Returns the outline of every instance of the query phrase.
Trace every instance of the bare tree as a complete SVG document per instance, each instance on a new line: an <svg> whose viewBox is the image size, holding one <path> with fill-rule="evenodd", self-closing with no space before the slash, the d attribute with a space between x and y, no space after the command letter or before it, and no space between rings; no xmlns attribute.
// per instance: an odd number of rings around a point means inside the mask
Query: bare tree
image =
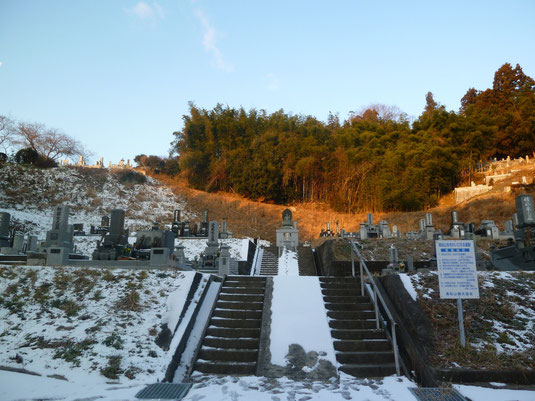
<svg viewBox="0 0 535 401"><path fill-rule="evenodd" d="M15 143L23 147L33 149L41 156L52 160L56 160L60 157L69 157L79 155L86 157L87 153L82 144L70 136L54 128L48 128L39 123L26 123L22 122L17 124L15 132L18 137Z"/></svg>
<svg viewBox="0 0 535 401"><path fill-rule="evenodd" d="M376 122L383 121L391 121L400 122L407 119L407 115L398 107L394 105L376 104L371 104L363 108L358 112L350 112L350 120L356 119L357 120L371 120Z"/></svg>
<svg viewBox="0 0 535 401"><path fill-rule="evenodd" d="M13 130L13 121L8 117L0 114L0 146L7 155L9 147L12 145L14 137Z"/></svg>

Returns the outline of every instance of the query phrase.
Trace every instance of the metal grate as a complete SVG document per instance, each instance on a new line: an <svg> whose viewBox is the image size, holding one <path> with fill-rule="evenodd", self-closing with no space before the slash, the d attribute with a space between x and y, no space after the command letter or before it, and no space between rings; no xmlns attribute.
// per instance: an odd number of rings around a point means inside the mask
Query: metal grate
<svg viewBox="0 0 535 401"><path fill-rule="evenodd" d="M417 399L419 401L467 401L457 390L450 388L409 388L409 389Z"/></svg>
<svg viewBox="0 0 535 401"><path fill-rule="evenodd" d="M155 383L157 384L152 384L137 393L135 397L139 399L150 399L173 400L179 400L186 396L192 386L192 383Z"/></svg>

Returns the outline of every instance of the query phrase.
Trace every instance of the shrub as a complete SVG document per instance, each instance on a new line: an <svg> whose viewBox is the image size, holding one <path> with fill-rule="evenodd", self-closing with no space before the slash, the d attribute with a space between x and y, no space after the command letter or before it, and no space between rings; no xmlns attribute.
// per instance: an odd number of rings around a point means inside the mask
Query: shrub
<svg viewBox="0 0 535 401"><path fill-rule="evenodd" d="M142 174L132 170L127 170L129 171L118 171L116 174L118 178L120 183L125 184L143 184L147 181L146 177Z"/></svg>
<svg viewBox="0 0 535 401"><path fill-rule="evenodd" d="M133 311L137 311L141 310L141 306L139 302L140 300L140 296L137 290L133 288L127 293L117 302L116 307L121 310Z"/></svg>
<svg viewBox="0 0 535 401"><path fill-rule="evenodd" d="M122 349L123 347L123 341L120 336L115 333L112 333L112 334L105 338L103 342L103 344L109 347L112 347L116 349Z"/></svg>
<svg viewBox="0 0 535 401"><path fill-rule="evenodd" d="M119 355L113 355L115 356L110 356L108 359L108 365L104 368L100 370L100 372L104 377L115 380L119 378L119 374L123 373L123 372L120 367L122 361L122 357Z"/></svg>
<svg viewBox="0 0 535 401"><path fill-rule="evenodd" d="M72 363L75 366L79 366L80 362L79 357L82 356L83 352L89 349L96 341L87 339L77 343L69 342L64 345L59 347L52 358L57 359L63 359L68 362ZM47 347L51 348L55 347L52 344Z"/></svg>

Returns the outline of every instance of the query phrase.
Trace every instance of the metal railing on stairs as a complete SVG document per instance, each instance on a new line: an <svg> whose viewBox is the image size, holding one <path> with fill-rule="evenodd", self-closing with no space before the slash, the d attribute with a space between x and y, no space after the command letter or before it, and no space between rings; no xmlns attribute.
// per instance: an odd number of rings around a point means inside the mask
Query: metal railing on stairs
<svg viewBox="0 0 535 401"><path fill-rule="evenodd" d="M399 352L396 335L396 323L377 286L374 278L370 272L359 250L353 239L349 240L351 247L351 256L352 274L355 278L355 255L358 257L360 270L361 291L361 295L365 296L367 292L374 306L377 329L383 328L393 346L396 374L400 376L400 361ZM390 323L390 328L391 332L389 332L387 323L379 309L379 301ZM364 274L368 277L365 279Z"/></svg>

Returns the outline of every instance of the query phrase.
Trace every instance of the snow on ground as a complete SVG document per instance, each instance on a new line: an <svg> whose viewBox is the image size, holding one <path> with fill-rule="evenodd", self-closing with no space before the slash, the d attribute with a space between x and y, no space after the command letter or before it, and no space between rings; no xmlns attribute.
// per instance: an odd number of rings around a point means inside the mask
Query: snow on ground
<svg viewBox="0 0 535 401"><path fill-rule="evenodd" d="M399 276L406 290L414 301L416 301L417 297L417 293L411 280L407 273L400 273Z"/></svg>
<svg viewBox="0 0 535 401"><path fill-rule="evenodd" d="M63 267L0 266L0 365L24 369L44 375L60 375L73 382L103 384L111 380L123 383L140 383L152 382L163 377L175 349L165 352L154 343L161 324L182 311L183 303L190 288L193 272L112 270ZM172 293L172 302L166 303L167 297Z"/></svg>
<svg viewBox="0 0 535 401"><path fill-rule="evenodd" d="M459 391L464 396L468 398L472 401L535 401L535 391L521 390L497 389L485 387L454 384L453 387Z"/></svg>
<svg viewBox="0 0 535 401"><path fill-rule="evenodd" d="M328 322L318 277L296 276L275 276L271 309L272 314L270 344L271 360L272 364L286 366L286 357L290 344L300 344L306 352L315 351L320 353L320 358L330 361L334 366L338 366L335 356L331 334Z"/></svg>
<svg viewBox="0 0 535 401"><path fill-rule="evenodd" d="M203 383L194 385L183 401L232 401L242 400L247 401L251 400L258 401L340 401L344 400L389 401L418 401L407 388L416 387L414 383L403 377L387 377L382 380L359 380L352 377L346 376L339 381L335 380L328 383L307 381L303 382L293 381L285 378L277 379L269 379L255 376L235 378L229 377L215 377L209 378Z"/></svg>
<svg viewBox="0 0 535 401"><path fill-rule="evenodd" d="M144 388L145 384L125 385L112 385L103 383L97 384L82 381L72 382L50 378L4 371L0 371L0 398L4 401L39 400L92 400L97 399L100 401L123 400L134 400L136 393Z"/></svg>
<svg viewBox="0 0 535 401"><path fill-rule="evenodd" d="M463 302L467 340L469 344L468 352L441 360L437 358L436 363L443 363L444 367L455 366L482 368L494 368L507 367L513 364L527 368L535 368L535 272L520 271L516 272L503 272L481 271L477 273L481 298ZM439 317L446 316L457 316L455 301L439 299L438 284L438 274L434 272L413 274L408 276L418 295L418 300L426 311ZM438 356L448 352L448 348L457 338L456 322L442 319L431 319L434 329L441 334L436 346L443 347L436 351Z"/></svg>
<svg viewBox="0 0 535 401"><path fill-rule="evenodd" d="M285 276L299 276L298 260L297 253L284 247L278 261L278 275Z"/></svg>
<svg viewBox="0 0 535 401"><path fill-rule="evenodd" d="M358 380L345 375L341 380L328 383L320 382L299 382L286 379L268 379L261 377L207 377L203 383L195 384L184 399L184 401L299 401L418 401L409 390L417 385L404 377L386 377L381 380ZM85 400L113 401L124 400L134 400L137 393L146 386L141 384L92 384L81 382L68 382L56 379L3 371L0 370L0 398L4 401L16 401L34 399L50 399L66 401ZM454 384L453 386L463 395L474 401L534 401L535 391L498 389Z"/></svg>
<svg viewBox="0 0 535 401"><path fill-rule="evenodd" d="M139 229L149 229L153 220L165 225L171 222L174 209L180 209L184 219L193 220L199 218L187 210L184 200L173 194L171 190L150 177L146 177L146 183L124 180L124 174L139 174L132 171L82 168L63 168L39 169L15 165L7 163L0 167L0 195L1 211L10 213L18 229L23 232L37 235L42 240L52 223L54 205L69 204L71 211L70 223L83 223L85 232L89 232L90 224L99 225L102 216L109 215L112 209L119 208L126 210L125 227L133 231Z"/></svg>

